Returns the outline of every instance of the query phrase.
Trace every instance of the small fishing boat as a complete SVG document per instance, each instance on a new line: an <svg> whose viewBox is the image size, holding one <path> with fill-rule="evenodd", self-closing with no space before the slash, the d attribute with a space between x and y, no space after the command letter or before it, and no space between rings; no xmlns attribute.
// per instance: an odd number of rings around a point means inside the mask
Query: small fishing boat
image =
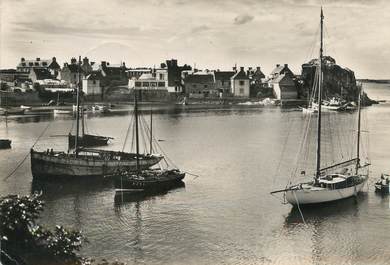
<svg viewBox="0 0 390 265"><path fill-rule="evenodd" d="M141 169L138 157L139 151L139 144L138 123L139 118L138 111L137 90L135 90L135 102L134 107L135 127L136 136L135 134L136 150L137 157L136 162L136 172L123 172L119 175L115 184L116 192L148 191L166 189L172 187L176 184L184 179L185 173L176 168L172 169L149 169L143 170ZM150 129L149 131L151 135L150 140L150 153L154 152L153 151L152 122L152 112L151 110L150 123ZM164 156L164 160L168 166L168 162Z"/></svg>
<svg viewBox="0 0 390 265"><path fill-rule="evenodd" d="M184 179L185 173L177 169L157 170L150 169L137 173L126 173L122 175L116 184L116 191L120 192L127 191L140 191L138 190L146 191L163 189L171 187L180 182Z"/></svg>
<svg viewBox="0 0 390 265"><path fill-rule="evenodd" d="M386 174L382 174L380 180L378 180L375 184L375 191L384 194L388 194L389 192L389 186L390 181L389 178L390 176Z"/></svg>
<svg viewBox="0 0 390 265"><path fill-rule="evenodd" d="M79 146L88 147L94 147L107 145L110 140L114 138L110 137L96 135L86 134L82 134L82 135L78 137L78 144ZM75 146L75 142L76 136L69 133L68 137L68 141L69 149L73 149Z"/></svg>
<svg viewBox="0 0 390 265"><path fill-rule="evenodd" d="M109 113L110 111L109 107L104 105L96 105L92 106L92 112L105 113Z"/></svg>
<svg viewBox="0 0 390 265"><path fill-rule="evenodd" d="M11 148L11 140L7 139L0 139L0 149L7 149Z"/></svg>
<svg viewBox="0 0 390 265"><path fill-rule="evenodd" d="M73 113L73 111L72 110L60 109L54 109L53 111L54 115L72 115Z"/></svg>
<svg viewBox="0 0 390 265"><path fill-rule="evenodd" d="M21 109L30 110L33 108L30 106L21 105L20 108Z"/></svg>

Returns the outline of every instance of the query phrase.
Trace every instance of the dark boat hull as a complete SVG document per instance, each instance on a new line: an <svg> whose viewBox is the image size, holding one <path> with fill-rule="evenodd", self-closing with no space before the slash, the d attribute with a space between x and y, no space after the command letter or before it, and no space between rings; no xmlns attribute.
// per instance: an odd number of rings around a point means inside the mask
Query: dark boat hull
<svg viewBox="0 0 390 265"><path fill-rule="evenodd" d="M0 139L0 149L7 149L11 148L11 140L5 139Z"/></svg>
<svg viewBox="0 0 390 265"><path fill-rule="evenodd" d="M103 146L108 144L108 141L113 138L102 136L92 135L86 134L83 136L79 136L78 139L78 146L89 147ZM68 137L68 144L70 149L74 148L75 146L75 144L76 136L69 134Z"/></svg>
<svg viewBox="0 0 390 265"><path fill-rule="evenodd" d="M390 193L389 192L389 184L383 185L385 184L377 183L375 185L375 191L379 193L386 194Z"/></svg>
<svg viewBox="0 0 390 265"><path fill-rule="evenodd" d="M141 190L145 191L166 189L174 186L181 182L185 178L185 173L180 172L176 170L167 170L162 173L158 173L153 177L138 178L133 175L131 176L119 176L116 181L115 184L116 191L126 191Z"/></svg>
<svg viewBox="0 0 390 265"><path fill-rule="evenodd" d="M76 156L73 154L67 154L63 152L38 152L31 149L31 166L32 174L34 178L54 179L61 178L100 177L112 176L124 171L135 171L136 167L136 158L135 154L125 153L121 153L123 157L117 158L119 157L118 153L105 151L100 154L96 155L89 154ZM140 155L139 163L141 168L146 169L158 163L163 157L159 155Z"/></svg>

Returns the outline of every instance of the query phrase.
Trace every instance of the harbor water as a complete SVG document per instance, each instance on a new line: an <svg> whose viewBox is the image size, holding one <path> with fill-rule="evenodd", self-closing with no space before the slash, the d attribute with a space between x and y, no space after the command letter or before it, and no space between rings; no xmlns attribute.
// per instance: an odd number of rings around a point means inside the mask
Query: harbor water
<svg viewBox="0 0 390 265"><path fill-rule="evenodd" d="M299 210L281 202L282 197L269 195L272 190L284 188L290 176L300 142L304 119L299 109L283 109L279 107L241 106L226 106L215 108L193 108L185 106L158 107L155 111L153 128L160 145L176 166L189 173L184 180L185 186L151 196L137 195L115 196L114 186L109 181L41 182L32 179L28 154L38 137L35 148L41 150L49 148L67 151L67 135L72 126L72 117L54 117L50 114L30 115L8 118L7 127L2 116L0 126L0 138L11 138L12 149L0 151L0 194L29 194L35 191L42 191L42 198L47 203L39 223L52 227L58 224L83 231L89 241L82 249L81 254L98 259L117 260L131 264L317 264L388 264L390 257L388 245L390 241L390 218L389 197L375 194L373 184L380 174L390 172L390 101L362 109L363 116L367 118L367 130L363 133L369 136L368 147L371 163L369 184L358 197L320 207ZM115 138L112 144L105 148L122 151L132 112L123 112L117 115L87 115L88 131ZM386 84L364 84L365 90L372 99L390 100L390 86ZM353 113L338 113L342 119L353 118ZM25 159L11 177L7 176Z"/></svg>

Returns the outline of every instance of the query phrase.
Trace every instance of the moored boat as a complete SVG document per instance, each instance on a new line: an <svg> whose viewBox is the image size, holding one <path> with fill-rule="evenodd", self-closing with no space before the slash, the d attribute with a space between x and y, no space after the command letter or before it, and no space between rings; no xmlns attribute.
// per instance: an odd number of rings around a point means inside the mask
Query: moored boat
<svg viewBox="0 0 390 265"><path fill-rule="evenodd" d="M114 138L111 137L101 136L98 135L84 134L78 137L78 142L79 146L88 147L94 147L107 145L110 140ZM68 144L70 149L74 149L76 142L76 136L69 133L68 138Z"/></svg>
<svg viewBox="0 0 390 265"><path fill-rule="evenodd" d="M11 140L7 139L0 139L0 149L7 149L11 148Z"/></svg>
<svg viewBox="0 0 390 265"><path fill-rule="evenodd" d="M77 93L76 126L76 132L75 143L73 152L69 152L54 151L52 148L45 151L39 151L31 149L30 153L31 159L31 170L34 178L45 178L55 180L63 177L68 178L95 177L104 177L114 175L120 172L129 172L134 171L138 168L146 169L156 164L162 160L163 156L159 154L147 154L131 153L92 149L87 149L80 145L79 140L80 100L80 86L78 86ZM79 66L81 60L79 57ZM80 85L80 76L79 83Z"/></svg>
<svg viewBox="0 0 390 265"><path fill-rule="evenodd" d="M378 180L375 184L375 191L384 194L388 194L390 192L389 188L390 184L390 180L389 178L390 176L386 174L382 174L380 180Z"/></svg>
<svg viewBox="0 0 390 265"><path fill-rule="evenodd" d="M368 172L362 172L363 169L369 166L369 163L362 165L360 157L360 142L361 110L361 97L362 89L359 90L358 105L358 111L356 143L356 157L349 160L333 164L321 169L321 160L322 156L321 149L321 135L324 133L322 129L322 110L323 106L322 102L323 77L323 73L322 69L323 65L323 13L321 7L321 41L320 54L316 70L315 79L313 84L318 86L317 93L317 99L318 105L312 102L312 106L318 108L317 122L316 145L316 155L315 172L312 180L295 184L290 181L285 189L274 191L270 194L283 193L286 201L293 205L298 205L318 204L336 201L354 196L362 190L368 179ZM302 170L302 174L305 174L306 170Z"/></svg>
<svg viewBox="0 0 390 265"><path fill-rule="evenodd" d="M175 185L183 180L186 174L177 169L155 170L151 169L149 170L144 170L138 173L126 173L120 176L116 181L116 191L120 192L127 191L140 191L138 190L146 191L157 190L162 189L169 188Z"/></svg>
<svg viewBox="0 0 390 265"><path fill-rule="evenodd" d="M144 169L148 168L158 163L163 157L162 155L156 154L137 155L133 153L129 153L92 149L82 149L77 152L77 156L75 153L68 153L49 150L43 151L38 151L31 149L31 168L33 177L38 178L50 178L54 179L58 177L74 178L75 177L87 177L110 176L126 171L135 171L137 157L140 162L140 167Z"/></svg>
<svg viewBox="0 0 390 265"><path fill-rule="evenodd" d="M165 168L167 169L152 169L142 170L141 162L137 156L136 163L136 172L123 172L118 176L115 184L116 192L148 191L166 189L172 187L176 184L180 182L185 177L185 173L175 168L173 169ZM138 105L137 94L138 90L135 90L134 97L135 104L134 105L135 128L136 135L135 133L136 153L138 155L139 153L139 139L138 126L139 128ZM150 122L150 126L149 130L150 134L150 153L152 153L153 148L152 125L152 111L151 109ZM165 157L164 160L168 168L169 165Z"/></svg>

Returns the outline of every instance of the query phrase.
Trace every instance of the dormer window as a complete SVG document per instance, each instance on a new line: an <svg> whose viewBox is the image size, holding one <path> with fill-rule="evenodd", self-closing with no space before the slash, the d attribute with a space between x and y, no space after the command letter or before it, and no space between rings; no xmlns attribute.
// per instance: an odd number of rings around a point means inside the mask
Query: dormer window
<svg viewBox="0 0 390 265"><path fill-rule="evenodd" d="M33 66L33 63L31 62L30 61L29 66Z"/></svg>
<svg viewBox="0 0 390 265"><path fill-rule="evenodd" d="M35 62L35 66L39 66L39 63L37 62Z"/></svg>

